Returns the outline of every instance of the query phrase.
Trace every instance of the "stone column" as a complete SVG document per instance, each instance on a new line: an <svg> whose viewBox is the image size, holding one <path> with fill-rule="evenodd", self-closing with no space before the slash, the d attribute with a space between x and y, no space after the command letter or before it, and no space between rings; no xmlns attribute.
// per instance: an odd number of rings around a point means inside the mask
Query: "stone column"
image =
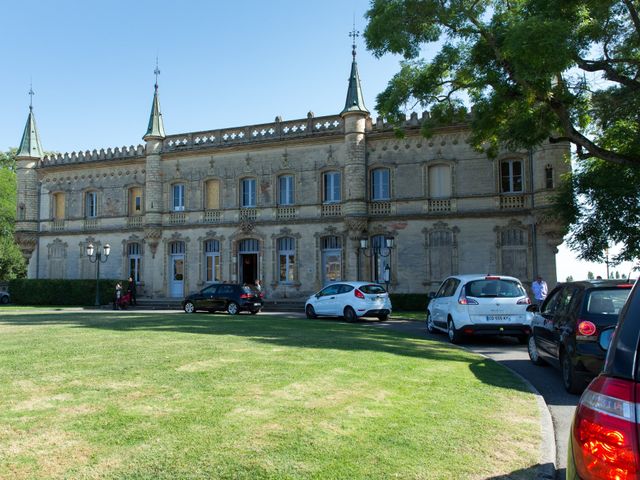
<svg viewBox="0 0 640 480"><path fill-rule="evenodd" d="M145 289L148 295L153 296L161 287L165 272L158 276L162 269L163 262L162 253L162 248L158 248L162 235L163 187L162 183L161 158L162 140L154 138L146 141L146 168L144 197L145 201L144 226L146 249L145 248L144 271Z"/></svg>

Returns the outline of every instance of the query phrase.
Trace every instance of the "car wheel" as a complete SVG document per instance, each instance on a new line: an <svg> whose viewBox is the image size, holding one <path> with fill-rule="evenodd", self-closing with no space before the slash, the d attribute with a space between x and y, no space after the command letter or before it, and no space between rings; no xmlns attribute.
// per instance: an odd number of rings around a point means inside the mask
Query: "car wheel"
<svg viewBox="0 0 640 480"><path fill-rule="evenodd" d="M456 329L452 319L449 319L448 322L447 328L447 332L450 343L455 344L457 344L461 342L462 335L461 334L458 329Z"/></svg>
<svg viewBox="0 0 640 480"><path fill-rule="evenodd" d="M196 311L196 309L194 303L190 302L186 302L184 306L184 311L187 313L195 313Z"/></svg>
<svg viewBox="0 0 640 480"><path fill-rule="evenodd" d="M313 319L317 318L317 316L314 309L312 305L307 305L306 310L305 308L306 317L309 319Z"/></svg>
<svg viewBox="0 0 640 480"><path fill-rule="evenodd" d="M347 322L353 322L357 321L357 316L355 312L352 307L347 306L344 310L344 317Z"/></svg>
<svg viewBox="0 0 640 480"><path fill-rule="evenodd" d="M427 311L426 323L426 327L428 332L434 334L439 332L436 329L431 316L429 312Z"/></svg>
<svg viewBox="0 0 640 480"><path fill-rule="evenodd" d="M538 349L533 335L530 335L528 339L527 346L529 357L532 363L535 365L541 366L546 365L546 362L540 357Z"/></svg>
<svg viewBox="0 0 640 480"><path fill-rule="evenodd" d="M4 304L8 304L9 302L9 296L7 295L3 295L5 296L0 297L0 303Z"/></svg>
<svg viewBox="0 0 640 480"><path fill-rule="evenodd" d="M563 352L560 358L561 367L563 383L566 389L569 393L576 394L580 394L584 389L584 383L579 381L576 377L575 369L571 361L570 356Z"/></svg>
<svg viewBox="0 0 640 480"><path fill-rule="evenodd" d="M227 306L227 313L229 313L231 315L235 315L239 313L239 309L238 304L234 302L230 302Z"/></svg>

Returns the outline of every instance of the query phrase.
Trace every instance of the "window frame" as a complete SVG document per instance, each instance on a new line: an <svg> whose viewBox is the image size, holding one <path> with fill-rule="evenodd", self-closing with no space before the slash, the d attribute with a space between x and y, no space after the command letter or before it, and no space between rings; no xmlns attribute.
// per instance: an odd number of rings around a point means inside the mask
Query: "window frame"
<svg viewBox="0 0 640 480"><path fill-rule="evenodd" d="M241 208L257 208L257 179L254 177L248 177L240 180L240 204ZM251 188L247 189L248 185Z"/></svg>
<svg viewBox="0 0 640 480"><path fill-rule="evenodd" d="M334 204L342 202L342 189L341 172L337 170L323 171L322 178L322 204Z"/></svg>
<svg viewBox="0 0 640 480"><path fill-rule="evenodd" d="M294 175L290 174L283 174L278 177L278 205L285 206L290 206L295 204L295 179ZM283 180L286 185L286 188L283 188Z"/></svg>
<svg viewBox="0 0 640 480"><path fill-rule="evenodd" d="M277 239L278 265L277 264L278 274L278 281L282 284L293 284L296 280L296 238L289 236L285 237L281 237ZM290 245L282 245L286 243Z"/></svg>
<svg viewBox="0 0 640 480"><path fill-rule="evenodd" d="M174 183L172 186L172 211L177 212L181 212L185 211L186 207L186 185L183 183Z"/></svg>
<svg viewBox="0 0 640 480"><path fill-rule="evenodd" d="M379 167L371 170L370 174L371 190L371 201L389 201L391 198L391 173L389 168Z"/></svg>
<svg viewBox="0 0 640 480"><path fill-rule="evenodd" d="M85 192L85 203L84 201L85 208L85 218L89 219L93 219L98 217L98 190L89 190Z"/></svg>
<svg viewBox="0 0 640 480"><path fill-rule="evenodd" d="M525 182L524 173L524 161L521 159L512 158L510 159L505 159L500 161L499 166L500 188L500 193L505 194L520 194L524 193L524 186ZM519 174L516 175L514 165L519 164ZM519 189L516 189L516 179L519 178ZM508 170L505 175L504 171L505 164ZM505 185L505 179L507 183Z"/></svg>

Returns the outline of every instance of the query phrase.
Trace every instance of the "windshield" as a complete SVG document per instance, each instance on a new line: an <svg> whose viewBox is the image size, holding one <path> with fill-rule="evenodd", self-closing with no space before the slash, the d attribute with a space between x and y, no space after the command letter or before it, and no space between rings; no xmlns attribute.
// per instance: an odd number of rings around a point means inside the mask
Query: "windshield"
<svg viewBox="0 0 640 480"><path fill-rule="evenodd" d="M481 279L483 280L470 281L465 287L465 293L467 297L486 298L514 298L526 296L524 289L521 284L513 280L497 279Z"/></svg>
<svg viewBox="0 0 640 480"><path fill-rule="evenodd" d="M608 314L617 315L620 311L626 300L629 294L631 288L617 288L613 289L600 289L591 291L587 299L587 312L597 314Z"/></svg>

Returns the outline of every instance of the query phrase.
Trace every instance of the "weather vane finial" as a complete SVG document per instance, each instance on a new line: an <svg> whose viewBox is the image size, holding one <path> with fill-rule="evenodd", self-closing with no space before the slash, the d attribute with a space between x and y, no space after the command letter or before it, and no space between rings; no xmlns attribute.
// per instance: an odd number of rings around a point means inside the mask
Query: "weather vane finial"
<svg viewBox="0 0 640 480"><path fill-rule="evenodd" d="M353 26L353 30L347 35L352 38L353 41L352 46L352 54L355 61L356 51L356 38L360 36L360 32L356 30L355 23L355 15L354 13Z"/></svg>
<svg viewBox="0 0 640 480"><path fill-rule="evenodd" d="M33 95L36 93L33 90L32 86L32 82L30 82L30 89L28 93L30 97L30 103L29 107L31 111L33 107L32 101L33 99Z"/></svg>
<svg viewBox="0 0 640 480"><path fill-rule="evenodd" d="M158 77L160 74L161 73L158 65L158 58L156 55L156 66L154 70L155 78L155 87L157 90L158 86Z"/></svg>

